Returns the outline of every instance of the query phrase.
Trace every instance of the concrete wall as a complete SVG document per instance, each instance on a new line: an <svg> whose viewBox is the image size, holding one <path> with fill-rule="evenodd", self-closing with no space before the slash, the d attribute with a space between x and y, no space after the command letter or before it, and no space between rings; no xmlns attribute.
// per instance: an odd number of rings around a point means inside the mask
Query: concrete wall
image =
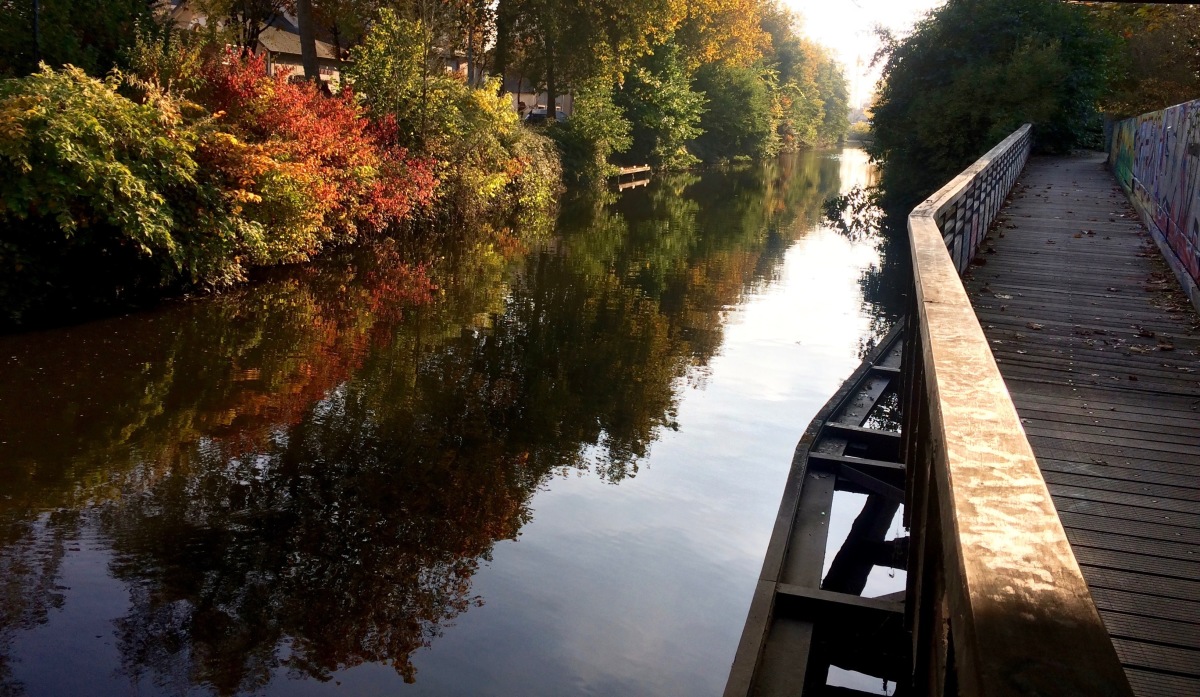
<svg viewBox="0 0 1200 697"><path fill-rule="evenodd" d="M1125 189L1195 306L1200 310L1200 290L1196 287L1200 279L1200 99L1114 123L1109 156L1109 163L1117 179Z"/></svg>

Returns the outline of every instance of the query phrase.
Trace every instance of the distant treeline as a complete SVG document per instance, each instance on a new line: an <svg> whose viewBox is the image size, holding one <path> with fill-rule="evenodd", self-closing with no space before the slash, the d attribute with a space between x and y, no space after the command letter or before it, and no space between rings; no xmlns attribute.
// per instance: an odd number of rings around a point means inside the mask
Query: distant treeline
<svg viewBox="0 0 1200 697"><path fill-rule="evenodd" d="M1044 152L1063 152L1077 147L1102 147L1102 114L1122 117L1154 110L1200 97L1200 9L1195 5L1115 5L1111 3L1067 3L1054 0L950 0L918 23L912 33L900 38L886 36L886 61L873 114L874 143L869 150L883 165L881 189L886 207L904 213L1025 122L1034 124L1035 146Z"/></svg>

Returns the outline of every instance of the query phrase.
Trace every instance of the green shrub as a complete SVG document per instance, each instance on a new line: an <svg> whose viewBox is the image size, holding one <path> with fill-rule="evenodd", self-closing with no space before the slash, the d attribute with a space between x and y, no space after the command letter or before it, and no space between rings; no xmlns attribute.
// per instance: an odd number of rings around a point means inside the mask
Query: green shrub
<svg viewBox="0 0 1200 697"><path fill-rule="evenodd" d="M556 207L563 175L558 152L554 142L548 137L521 127L512 147L512 152L517 164L517 169L511 181L509 195L509 209L519 230L526 234L539 235L549 231L554 222L554 217L545 213Z"/></svg>
<svg viewBox="0 0 1200 697"><path fill-rule="evenodd" d="M699 124L704 108L705 96L692 90L691 82L678 55L678 48L672 45L663 45L647 56L627 74L623 85L616 95L617 102L630 122L632 131L632 141L627 160L637 164L648 162L663 170L685 169L697 163L697 159L687 148L687 143L701 135Z"/></svg>
<svg viewBox="0 0 1200 697"><path fill-rule="evenodd" d="M706 110L699 125L704 132L694 143L695 151L705 161L729 160L740 156L761 157L777 153L779 145L776 124L775 105L768 83L756 69L709 63L696 72L694 88L707 96Z"/></svg>
<svg viewBox="0 0 1200 697"><path fill-rule="evenodd" d="M589 81L576 91L573 114L564 122L553 124L548 132L558 145L561 154L564 173L568 179L587 185L597 185L618 171L609 161L611 155L626 151L631 145L631 125L613 99L613 91L609 86L598 81Z"/></svg>
<svg viewBox="0 0 1200 697"><path fill-rule="evenodd" d="M395 119L401 143L438 161L439 187L436 212L445 220L460 222L486 216L511 214L526 205L552 205L559 175L557 159L522 127L508 96L498 96L498 84L494 79L474 89L457 76L427 62L429 33L421 23L402 19L390 10L383 10L360 47L354 50L354 62L347 74L368 112L378 119Z"/></svg>
<svg viewBox="0 0 1200 697"><path fill-rule="evenodd" d="M117 93L121 78L117 73L104 81L88 77L78 68L59 71L44 69L27 77L0 82L0 283L0 303L12 317L57 292L68 280L73 290L66 302L77 304L119 299L185 281L221 286L242 278L242 257L252 257L262 249L262 229L233 216L221 191L199 175L194 155L203 137L185 122L174 103L164 96L140 105Z"/></svg>

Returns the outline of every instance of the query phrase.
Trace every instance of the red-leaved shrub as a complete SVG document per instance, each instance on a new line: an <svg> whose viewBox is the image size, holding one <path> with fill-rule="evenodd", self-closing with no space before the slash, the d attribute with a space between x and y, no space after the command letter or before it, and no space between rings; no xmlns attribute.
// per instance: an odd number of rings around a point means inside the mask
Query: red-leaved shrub
<svg viewBox="0 0 1200 697"><path fill-rule="evenodd" d="M245 202L245 214L265 225L269 261L299 261L310 257L326 245L347 243L375 235L405 221L414 211L430 204L437 184L432 161L412 157L396 144L391 123L374 123L365 115L348 88L332 98L322 94L315 84L292 80L285 74L267 75L264 57L253 53L226 51L205 62L197 100L216 114L221 127L255 147L275 165L262 169L261 160L214 155L206 158L215 163L237 161L252 166L222 170L222 177L249 180L251 195ZM245 147L240 143L225 143L229 147Z"/></svg>

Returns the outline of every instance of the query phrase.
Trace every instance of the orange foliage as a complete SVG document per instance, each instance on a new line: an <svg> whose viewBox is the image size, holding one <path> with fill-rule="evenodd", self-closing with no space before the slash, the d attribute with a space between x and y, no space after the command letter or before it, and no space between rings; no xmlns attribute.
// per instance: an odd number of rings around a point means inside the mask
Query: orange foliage
<svg viewBox="0 0 1200 697"><path fill-rule="evenodd" d="M309 258L327 244L351 242L386 231L431 202L437 184L431 160L409 157L407 150L396 144L394 124L371 122L348 89L333 97L323 95L315 84L292 80L285 74L267 75L264 57L252 53L228 51L204 64L199 99L226 127L258 150L240 156L224 153L207 156L233 183L255 190L246 202L260 204L254 216L267 223L267 233L285 238L276 258L291 261ZM215 145L234 151L246 145L218 141Z"/></svg>

